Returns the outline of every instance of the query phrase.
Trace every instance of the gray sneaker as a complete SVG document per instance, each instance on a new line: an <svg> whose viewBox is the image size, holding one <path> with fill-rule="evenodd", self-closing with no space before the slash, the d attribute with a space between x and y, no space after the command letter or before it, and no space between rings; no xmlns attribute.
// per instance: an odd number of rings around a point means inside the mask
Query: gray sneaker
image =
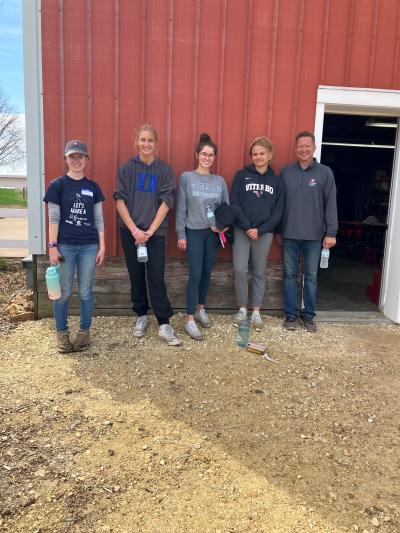
<svg viewBox="0 0 400 533"><path fill-rule="evenodd" d="M212 321L209 317L204 308L201 308L195 315L195 319L199 322L202 327L207 328L211 327L212 325Z"/></svg>
<svg viewBox="0 0 400 533"><path fill-rule="evenodd" d="M234 321L233 325L236 327L238 327L240 323L244 320L247 320L247 310L244 310L240 309L238 313L234 316Z"/></svg>
<svg viewBox="0 0 400 533"><path fill-rule="evenodd" d="M199 330L194 320L190 320L185 322L185 330L191 338L195 339L196 340L200 340L204 339L202 334Z"/></svg>
<svg viewBox="0 0 400 533"><path fill-rule="evenodd" d="M159 328L159 337L167 342L168 345L173 346L177 346L182 344L182 341L176 336L174 331L172 327L168 324L162 324Z"/></svg>
<svg viewBox="0 0 400 533"><path fill-rule="evenodd" d="M137 318L133 334L136 337L140 337L144 336L146 329L148 325L148 319L147 315L142 315Z"/></svg>
<svg viewBox="0 0 400 533"><path fill-rule="evenodd" d="M90 340L90 335L89 330L79 330L73 343L73 347L74 351L83 351L87 349L90 345L91 341Z"/></svg>
<svg viewBox="0 0 400 533"><path fill-rule="evenodd" d="M253 311L251 316L250 323L252 327L253 327L255 331L260 331L263 329L264 325L264 324L259 311Z"/></svg>
<svg viewBox="0 0 400 533"><path fill-rule="evenodd" d="M57 334L57 349L59 353L69 353L74 351L73 346L70 340L69 330L64 330L62 331L58 331Z"/></svg>

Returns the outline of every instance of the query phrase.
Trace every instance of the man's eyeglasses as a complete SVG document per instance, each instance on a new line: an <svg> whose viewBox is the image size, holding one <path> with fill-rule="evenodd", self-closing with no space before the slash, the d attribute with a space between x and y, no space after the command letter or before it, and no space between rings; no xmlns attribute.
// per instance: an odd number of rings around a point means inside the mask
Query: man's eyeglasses
<svg viewBox="0 0 400 533"><path fill-rule="evenodd" d="M215 154L211 154L203 152L201 152L200 151L199 156L202 156L204 158L213 159L215 156Z"/></svg>

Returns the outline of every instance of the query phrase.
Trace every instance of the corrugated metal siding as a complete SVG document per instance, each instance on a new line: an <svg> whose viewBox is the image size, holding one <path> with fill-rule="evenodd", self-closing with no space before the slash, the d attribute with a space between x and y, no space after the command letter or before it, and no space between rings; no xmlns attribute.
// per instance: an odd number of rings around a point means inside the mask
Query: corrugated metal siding
<svg viewBox="0 0 400 533"><path fill-rule="evenodd" d="M270 135L277 148L275 166L276 170L292 159L294 134L298 129L313 129L317 85L349 86L400 89L400 2L395 0L58 0L42 0L42 32L46 181L63 172L62 150L66 139L78 137L88 141L91 157L89 174L100 183L107 198L105 206L108 255L120 253L113 194L116 170L133 152L133 129L141 122L150 122L158 128L160 136L159 155L173 166L177 175L194 165L193 147L201 130L209 132L220 145L216 171L231 183L234 172L248 161L247 146L254 137L261 134ZM176 255L174 224L171 218L169 238L169 255Z"/></svg>

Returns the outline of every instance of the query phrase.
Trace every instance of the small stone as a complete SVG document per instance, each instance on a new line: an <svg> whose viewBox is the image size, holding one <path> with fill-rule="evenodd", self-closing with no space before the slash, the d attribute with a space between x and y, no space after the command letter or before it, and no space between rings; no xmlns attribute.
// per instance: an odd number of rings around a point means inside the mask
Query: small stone
<svg viewBox="0 0 400 533"><path fill-rule="evenodd" d="M112 426L113 424L113 422L109 420L105 420L104 422L103 420L103 425L106 426Z"/></svg>
<svg viewBox="0 0 400 533"><path fill-rule="evenodd" d="M375 527L379 527L380 524L378 519L379 518L375 517L371 520L371 524Z"/></svg>

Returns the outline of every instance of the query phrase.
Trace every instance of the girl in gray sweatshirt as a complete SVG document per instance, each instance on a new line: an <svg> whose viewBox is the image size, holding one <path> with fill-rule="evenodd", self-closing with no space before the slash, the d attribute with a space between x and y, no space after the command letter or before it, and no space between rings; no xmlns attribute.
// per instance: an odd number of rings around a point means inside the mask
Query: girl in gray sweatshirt
<svg viewBox="0 0 400 533"><path fill-rule="evenodd" d="M211 173L210 169L217 154L217 147L208 134L202 133L196 149L196 156L198 163L196 170L185 172L181 175L177 195L176 228L178 240L177 245L179 249L186 252L189 270L189 276L186 293L187 299L187 318L185 329L189 336L199 341L204 337L197 326L196 321L203 327L210 327L212 323L205 310L205 305L210 282L211 273L217 252L219 231L215 225L215 221L207 217L207 212L212 213L223 202L229 203L229 196L225 180L220 176Z"/></svg>

